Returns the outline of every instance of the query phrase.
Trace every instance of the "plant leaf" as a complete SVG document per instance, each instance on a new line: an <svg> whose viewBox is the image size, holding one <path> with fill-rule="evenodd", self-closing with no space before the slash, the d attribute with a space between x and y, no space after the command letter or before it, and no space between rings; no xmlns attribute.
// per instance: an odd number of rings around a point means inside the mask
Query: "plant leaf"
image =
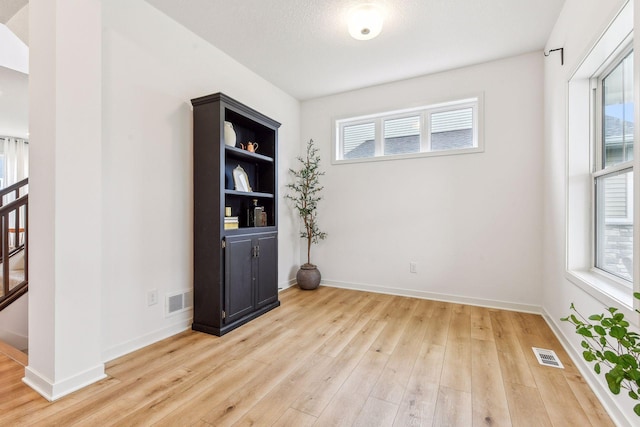
<svg viewBox="0 0 640 427"><path fill-rule="evenodd" d="M617 364L619 360L619 356L615 353L611 351L608 350L604 352L604 358L611 363L616 364Z"/></svg>
<svg viewBox="0 0 640 427"><path fill-rule="evenodd" d="M619 360L623 362L626 367L630 367L634 370L638 368L638 364L636 360L632 355L628 354L624 354L620 355Z"/></svg>
<svg viewBox="0 0 640 427"><path fill-rule="evenodd" d="M617 377L616 377L610 373L605 373L605 377L609 388L610 390L614 395L618 395L620 392L620 385Z"/></svg>
<svg viewBox="0 0 640 427"><path fill-rule="evenodd" d="M623 339L626 333L626 328L625 328L618 326L613 326L610 331L609 335L617 339Z"/></svg>
<svg viewBox="0 0 640 427"><path fill-rule="evenodd" d="M593 338L593 336L590 330L586 327L580 327L576 332L581 335L589 338Z"/></svg>
<svg viewBox="0 0 640 427"><path fill-rule="evenodd" d="M606 335L606 331L602 326L598 325L594 325L594 328L595 332L602 336L604 336Z"/></svg>

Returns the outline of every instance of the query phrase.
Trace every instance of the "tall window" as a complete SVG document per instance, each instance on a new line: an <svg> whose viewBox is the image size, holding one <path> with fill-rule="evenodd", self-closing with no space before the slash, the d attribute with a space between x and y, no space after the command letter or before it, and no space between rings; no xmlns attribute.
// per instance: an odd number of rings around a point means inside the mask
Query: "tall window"
<svg viewBox="0 0 640 427"><path fill-rule="evenodd" d="M475 152L482 151L480 124L480 113L481 101L478 97L407 110L388 112L366 116L336 120L336 147L334 159L338 162L346 162L381 159Z"/></svg>
<svg viewBox="0 0 640 427"><path fill-rule="evenodd" d="M596 79L597 85L595 93L596 152L593 179L595 191L595 247L594 266L599 269L631 283L633 279L633 151L634 117L633 88L633 54L627 51Z"/></svg>
<svg viewBox="0 0 640 427"><path fill-rule="evenodd" d="M20 181L28 176L28 141L18 138L0 136L0 188L4 188Z"/></svg>

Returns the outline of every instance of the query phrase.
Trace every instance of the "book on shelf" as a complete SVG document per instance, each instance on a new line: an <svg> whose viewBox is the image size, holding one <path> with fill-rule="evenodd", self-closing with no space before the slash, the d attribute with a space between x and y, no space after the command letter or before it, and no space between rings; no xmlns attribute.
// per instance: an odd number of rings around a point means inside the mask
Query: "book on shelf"
<svg viewBox="0 0 640 427"><path fill-rule="evenodd" d="M225 230L238 229L239 227L239 218L236 216L230 216L224 218L224 228Z"/></svg>

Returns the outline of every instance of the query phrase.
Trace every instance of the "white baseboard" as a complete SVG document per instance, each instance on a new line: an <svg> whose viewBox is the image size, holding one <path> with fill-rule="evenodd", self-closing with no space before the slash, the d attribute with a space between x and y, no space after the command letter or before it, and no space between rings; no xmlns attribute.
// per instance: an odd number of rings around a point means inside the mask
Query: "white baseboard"
<svg viewBox="0 0 640 427"><path fill-rule="evenodd" d="M103 351L102 357L104 362L107 362L137 350L187 330L191 329L192 322L192 318L191 318L178 321L166 327L129 341L112 347Z"/></svg>
<svg viewBox="0 0 640 427"><path fill-rule="evenodd" d="M554 318L550 316L548 312L543 309L542 315L546 322L554 333L569 356L608 414L617 426L632 426L637 425L637 417L634 413L628 415L636 418L632 419L628 418L624 411L620 408L605 385L601 382L589 364L583 360L582 356L570 342L563 332Z"/></svg>
<svg viewBox="0 0 640 427"><path fill-rule="evenodd" d="M92 368L56 383L27 365L25 369L25 376L22 381L32 388L46 399L50 401L54 401L71 393L105 378L104 364L100 364Z"/></svg>
<svg viewBox="0 0 640 427"><path fill-rule="evenodd" d="M297 279L293 278L288 281L283 283L280 283L278 286L278 291L280 292L293 286L297 284L296 280Z"/></svg>
<svg viewBox="0 0 640 427"><path fill-rule="evenodd" d="M447 302L471 305L484 307L539 314L543 313L541 306L503 301L493 300L430 292L415 290L384 287L376 285L350 283L328 280L322 280L321 285L345 289L358 290L386 294L419 298Z"/></svg>
<svg viewBox="0 0 640 427"><path fill-rule="evenodd" d="M191 329L192 322L192 318L180 320L169 326L137 338L133 340L117 345L105 350L102 358L105 363L152 344L187 330ZM284 290L296 284L295 278L286 282L279 284L279 291Z"/></svg>

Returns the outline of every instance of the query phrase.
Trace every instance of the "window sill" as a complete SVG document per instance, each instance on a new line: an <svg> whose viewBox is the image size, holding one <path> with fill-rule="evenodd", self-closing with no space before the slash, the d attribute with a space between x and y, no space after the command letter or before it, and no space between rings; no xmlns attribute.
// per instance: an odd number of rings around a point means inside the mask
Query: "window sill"
<svg viewBox="0 0 640 427"><path fill-rule="evenodd" d="M592 271L578 270L567 271L565 275L568 280L580 288L607 307L615 307L633 324L638 325L638 315L633 308L633 297L631 289L625 289L613 280Z"/></svg>
<svg viewBox="0 0 640 427"><path fill-rule="evenodd" d="M480 153L484 152L484 147L474 147L472 148L452 150L432 151L427 151L415 153L394 155L386 155L353 159L339 159L333 158L331 163L335 165L345 164L362 163L393 160L412 159L430 157L434 157Z"/></svg>

